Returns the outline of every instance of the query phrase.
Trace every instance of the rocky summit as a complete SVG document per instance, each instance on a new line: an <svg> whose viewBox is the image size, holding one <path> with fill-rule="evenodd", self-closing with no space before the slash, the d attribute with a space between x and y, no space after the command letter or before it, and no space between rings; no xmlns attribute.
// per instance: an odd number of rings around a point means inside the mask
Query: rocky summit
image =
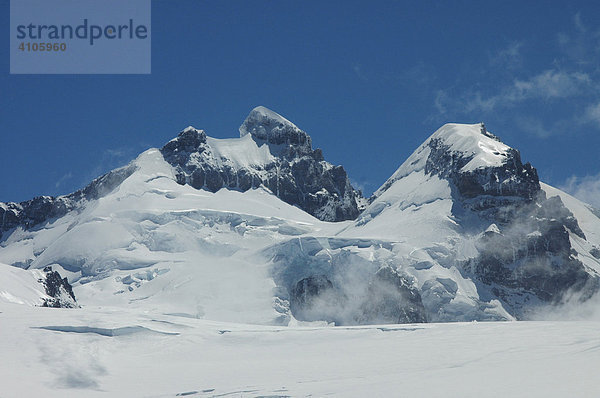
<svg viewBox="0 0 600 398"><path fill-rule="evenodd" d="M177 181L182 184L188 184L197 189L206 189L214 193L222 188L245 191L263 186L285 202L298 207L323 221L339 221L355 219L360 212L362 201L362 194L353 188L343 167L330 164L324 160L322 151L318 148L313 150L310 136L283 117L263 107L258 107L252 110L240 128L240 140L224 140L208 139L204 131L189 127L182 131L179 136L165 145L161 150L164 157L176 170Z"/></svg>

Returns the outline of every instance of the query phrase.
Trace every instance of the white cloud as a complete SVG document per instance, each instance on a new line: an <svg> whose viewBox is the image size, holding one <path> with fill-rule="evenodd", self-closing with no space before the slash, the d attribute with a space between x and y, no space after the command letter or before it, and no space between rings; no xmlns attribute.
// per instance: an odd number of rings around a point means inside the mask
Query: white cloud
<svg viewBox="0 0 600 398"><path fill-rule="evenodd" d="M438 90L435 97L434 104L437 110L440 114L446 114L447 110L446 104L448 101L448 96L445 90Z"/></svg>
<svg viewBox="0 0 600 398"><path fill-rule="evenodd" d="M69 172L65 174L60 178L58 180L55 184L55 188L57 189L62 186L65 182L73 177L73 176L72 172Z"/></svg>
<svg viewBox="0 0 600 398"><path fill-rule="evenodd" d="M592 82L590 78L586 73L576 72L571 73L552 70L547 70L527 81L515 81L514 86L514 92L517 99L538 98L546 99L559 98L566 98L583 92Z"/></svg>
<svg viewBox="0 0 600 398"><path fill-rule="evenodd" d="M473 92L466 103L466 109L470 111L477 110L490 111L498 107L507 106L513 106L526 100L540 99L545 100L559 99L571 97L585 92L592 85L592 81L588 74L579 72L568 72L553 70L547 70L534 76L527 80L514 80L508 87L501 89L499 94L485 98L480 92Z"/></svg>
<svg viewBox="0 0 600 398"><path fill-rule="evenodd" d="M599 127L600 125L600 101L599 103L592 105L588 106L585 111L584 117L584 121L589 122L596 123Z"/></svg>
<svg viewBox="0 0 600 398"><path fill-rule="evenodd" d="M490 55L490 65L494 67L500 67L510 69L515 69L519 68L522 64L522 57L521 50L524 45L523 42L512 42L506 47L498 51L494 54Z"/></svg>
<svg viewBox="0 0 600 398"><path fill-rule="evenodd" d="M577 198L599 209L600 209L600 173L582 177L576 176L572 176L565 181L559 188Z"/></svg>
<svg viewBox="0 0 600 398"><path fill-rule="evenodd" d="M580 12L573 16L573 23L574 29L569 33L562 32L557 34L557 42L560 50L569 60L574 62L579 65L595 66L599 60L600 38L600 30L591 30L584 22Z"/></svg>

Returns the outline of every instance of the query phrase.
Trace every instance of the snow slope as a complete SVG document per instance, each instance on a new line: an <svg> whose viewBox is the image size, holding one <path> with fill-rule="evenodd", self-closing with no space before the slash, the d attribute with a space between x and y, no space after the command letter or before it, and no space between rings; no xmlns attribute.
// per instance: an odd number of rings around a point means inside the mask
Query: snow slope
<svg viewBox="0 0 600 398"><path fill-rule="evenodd" d="M31 308L0 302L0 364L1 396L7 398L27 396L62 397L171 397L180 396L203 397L272 397L337 396L341 397L388 396L432 397L443 396L480 397L596 397L600 389L600 382L596 375L600 362L600 322L522 322L419 324L345 327L290 327L284 328L213 322L151 312L138 312L119 307L88 308L75 310Z"/></svg>
<svg viewBox="0 0 600 398"><path fill-rule="evenodd" d="M214 193L178 184L175 180L172 167L166 163L158 150L152 149L140 155L134 162L136 171L113 192L92 203L80 212L72 212L37 229L14 231L0 247L0 258L13 262L28 263L33 270L51 265L69 278L79 302L87 306L112 304L140 308L160 308L163 312L219 320L270 324L277 321L280 314L273 309L274 286L265 262L252 261L249 257L258 248L309 232L329 234L338 228L337 224L321 222L298 208L288 205L262 188L243 192L224 189Z"/></svg>
<svg viewBox="0 0 600 398"><path fill-rule="evenodd" d="M28 271L8 265L0 263L0 302L11 303L33 306L41 306L44 300L49 298L45 291L43 284L38 281L46 277L41 270L34 270Z"/></svg>

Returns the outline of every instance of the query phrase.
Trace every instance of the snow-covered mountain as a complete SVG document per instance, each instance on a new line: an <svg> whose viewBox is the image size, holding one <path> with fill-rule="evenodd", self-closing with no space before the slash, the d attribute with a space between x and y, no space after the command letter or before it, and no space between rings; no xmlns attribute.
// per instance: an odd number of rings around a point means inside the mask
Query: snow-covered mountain
<svg viewBox="0 0 600 398"><path fill-rule="evenodd" d="M539 182L536 170L529 164L522 164L518 151L504 144L481 124L470 125L446 124L426 140L374 194L370 204L353 225L341 232L342 236L394 239L397 266L416 279L431 320L524 318L536 306L559 301L568 293L579 292L583 300L597 291L600 263L598 254L600 221L586 205L558 190Z"/></svg>
<svg viewBox="0 0 600 398"><path fill-rule="evenodd" d="M288 325L298 322L322 321L340 324L366 324L527 318L529 311L576 292L582 300L597 292L600 268L600 221L591 208L566 194L539 182L535 168L522 162L518 151L509 147L480 125L445 124L416 150L370 199L367 207L342 168L326 162L321 151L312 149L311 137L286 119L262 106L254 109L240 128L240 138L215 139L190 126L160 149L148 149L130 164L98 178L82 190L59 198L44 197L21 203L0 203L0 262L34 271L50 266L69 279L80 306L109 306L219 321Z"/></svg>

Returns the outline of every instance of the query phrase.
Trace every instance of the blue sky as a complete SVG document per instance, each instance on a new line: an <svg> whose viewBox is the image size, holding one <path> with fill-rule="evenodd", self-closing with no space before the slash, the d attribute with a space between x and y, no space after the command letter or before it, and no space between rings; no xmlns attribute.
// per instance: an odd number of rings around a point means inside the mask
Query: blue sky
<svg viewBox="0 0 600 398"><path fill-rule="evenodd" d="M433 2L277 1L223 1L165 0L152 2L152 75L9 75L8 36L0 43L0 163L3 178L0 187L0 201L22 201L38 195L66 194L83 186L93 178L117 166L124 164L149 147L160 147L189 124L206 130L209 135L221 138L237 136L237 129L253 106L264 105L284 115L312 136L314 145L323 149L327 161L344 165L354 183L369 194L384 182L421 142L445 122L484 123L506 143L521 150L523 159L535 165L542 179L600 205L600 6L598 2L446 1ZM9 27L9 1L0 0L0 26Z"/></svg>

